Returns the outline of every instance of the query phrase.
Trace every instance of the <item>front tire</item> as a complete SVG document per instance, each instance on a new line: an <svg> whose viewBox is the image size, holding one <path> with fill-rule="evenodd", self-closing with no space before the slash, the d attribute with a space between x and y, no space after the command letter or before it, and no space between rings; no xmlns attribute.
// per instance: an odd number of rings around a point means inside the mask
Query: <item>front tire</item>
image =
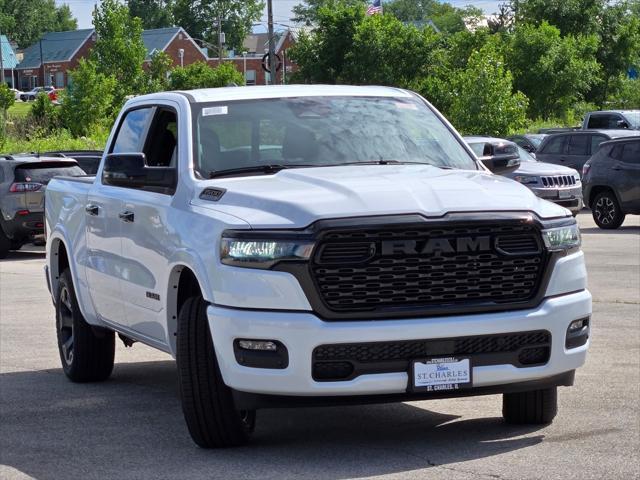
<svg viewBox="0 0 640 480"><path fill-rule="evenodd" d="M552 388L523 392L507 393L503 394L503 417L506 422L512 424L551 424L557 413L557 387Z"/></svg>
<svg viewBox="0 0 640 480"><path fill-rule="evenodd" d="M183 413L191 436L195 443L203 448L216 448L242 445L247 442L255 426L255 411L238 411L235 407L231 389L225 385L217 362L206 313L207 304L199 295L186 300L179 313L177 339L177 361Z"/></svg>
<svg viewBox="0 0 640 480"><path fill-rule="evenodd" d="M113 369L115 352L115 337L113 332L105 329L97 329L88 324L80 312L71 277L70 271L66 269L60 276L56 293L56 321L58 345L63 371L70 380L77 383L104 381L109 377Z"/></svg>
<svg viewBox="0 0 640 480"><path fill-rule="evenodd" d="M605 191L598 193L593 202L592 211L592 215L595 222L601 229L616 229L621 226L625 219L625 215L622 211L615 195L612 191Z"/></svg>

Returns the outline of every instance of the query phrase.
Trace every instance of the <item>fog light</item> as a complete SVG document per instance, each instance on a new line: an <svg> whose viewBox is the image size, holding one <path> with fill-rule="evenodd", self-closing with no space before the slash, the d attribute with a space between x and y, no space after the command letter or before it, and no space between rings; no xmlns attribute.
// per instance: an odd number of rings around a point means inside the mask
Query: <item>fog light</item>
<svg viewBox="0 0 640 480"><path fill-rule="evenodd" d="M568 328L569 332L571 332L579 330L585 325L585 319L581 319L571 322Z"/></svg>
<svg viewBox="0 0 640 480"><path fill-rule="evenodd" d="M277 351L277 345L274 341L254 340L239 340L238 343L239 347L245 350L264 351Z"/></svg>

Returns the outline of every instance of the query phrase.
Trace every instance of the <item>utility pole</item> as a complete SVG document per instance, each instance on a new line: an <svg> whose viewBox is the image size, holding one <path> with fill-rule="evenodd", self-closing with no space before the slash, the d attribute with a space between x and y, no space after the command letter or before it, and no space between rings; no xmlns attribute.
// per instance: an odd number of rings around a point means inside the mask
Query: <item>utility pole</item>
<svg viewBox="0 0 640 480"><path fill-rule="evenodd" d="M40 39L39 42L39 47L40 59L42 71L43 86L46 86L45 72L45 68L43 59L42 44L42 39Z"/></svg>
<svg viewBox="0 0 640 480"><path fill-rule="evenodd" d="M0 31L0 84L6 83L5 82L4 68L3 61L3 46L2 35ZM13 78L12 80L12 89L13 87Z"/></svg>
<svg viewBox="0 0 640 480"><path fill-rule="evenodd" d="M219 63L219 67L222 63L223 54L222 51L222 18L220 14L218 14L218 43Z"/></svg>
<svg viewBox="0 0 640 480"><path fill-rule="evenodd" d="M276 68L275 45L274 37L273 20L273 15L272 0L267 0L268 14L268 27L269 47L268 45L269 53L269 57L270 83L275 85L276 81Z"/></svg>

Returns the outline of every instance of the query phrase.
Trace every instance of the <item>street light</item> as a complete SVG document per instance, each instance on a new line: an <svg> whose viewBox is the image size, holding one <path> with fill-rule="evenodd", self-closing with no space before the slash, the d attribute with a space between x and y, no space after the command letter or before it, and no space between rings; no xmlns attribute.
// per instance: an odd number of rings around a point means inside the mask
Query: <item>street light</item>
<svg viewBox="0 0 640 480"><path fill-rule="evenodd" d="M178 51L178 53L180 60L180 66L183 67L184 67L184 49L180 48Z"/></svg>
<svg viewBox="0 0 640 480"><path fill-rule="evenodd" d="M245 81L246 84L246 68L247 66L246 61L247 51L243 51L242 53L243 59L243 73Z"/></svg>

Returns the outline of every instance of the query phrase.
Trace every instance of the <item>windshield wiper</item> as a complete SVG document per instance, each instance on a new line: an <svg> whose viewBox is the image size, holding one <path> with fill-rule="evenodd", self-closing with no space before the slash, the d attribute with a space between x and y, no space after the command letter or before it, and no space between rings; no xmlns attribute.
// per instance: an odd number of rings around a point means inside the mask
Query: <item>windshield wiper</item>
<svg viewBox="0 0 640 480"><path fill-rule="evenodd" d="M398 165L407 164L416 165L431 166L436 168L447 169L454 169L454 167L448 166L441 166L426 162L414 161L404 161L392 159L381 159L379 160L370 161L354 162L347 162L339 164L328 164L322 166L331 166L354 165Z"/></svg>
<svg viewBox="0 0 640 480"><path fill-rule="evenodd" d="M285 169L296 168L307 168L315 166L313 165L289 164L268 164L266 165L259 165L237 168L215 171L211 171L207 174L209 179L231 175L250 173L254 173L273 174Z"/></svg>

